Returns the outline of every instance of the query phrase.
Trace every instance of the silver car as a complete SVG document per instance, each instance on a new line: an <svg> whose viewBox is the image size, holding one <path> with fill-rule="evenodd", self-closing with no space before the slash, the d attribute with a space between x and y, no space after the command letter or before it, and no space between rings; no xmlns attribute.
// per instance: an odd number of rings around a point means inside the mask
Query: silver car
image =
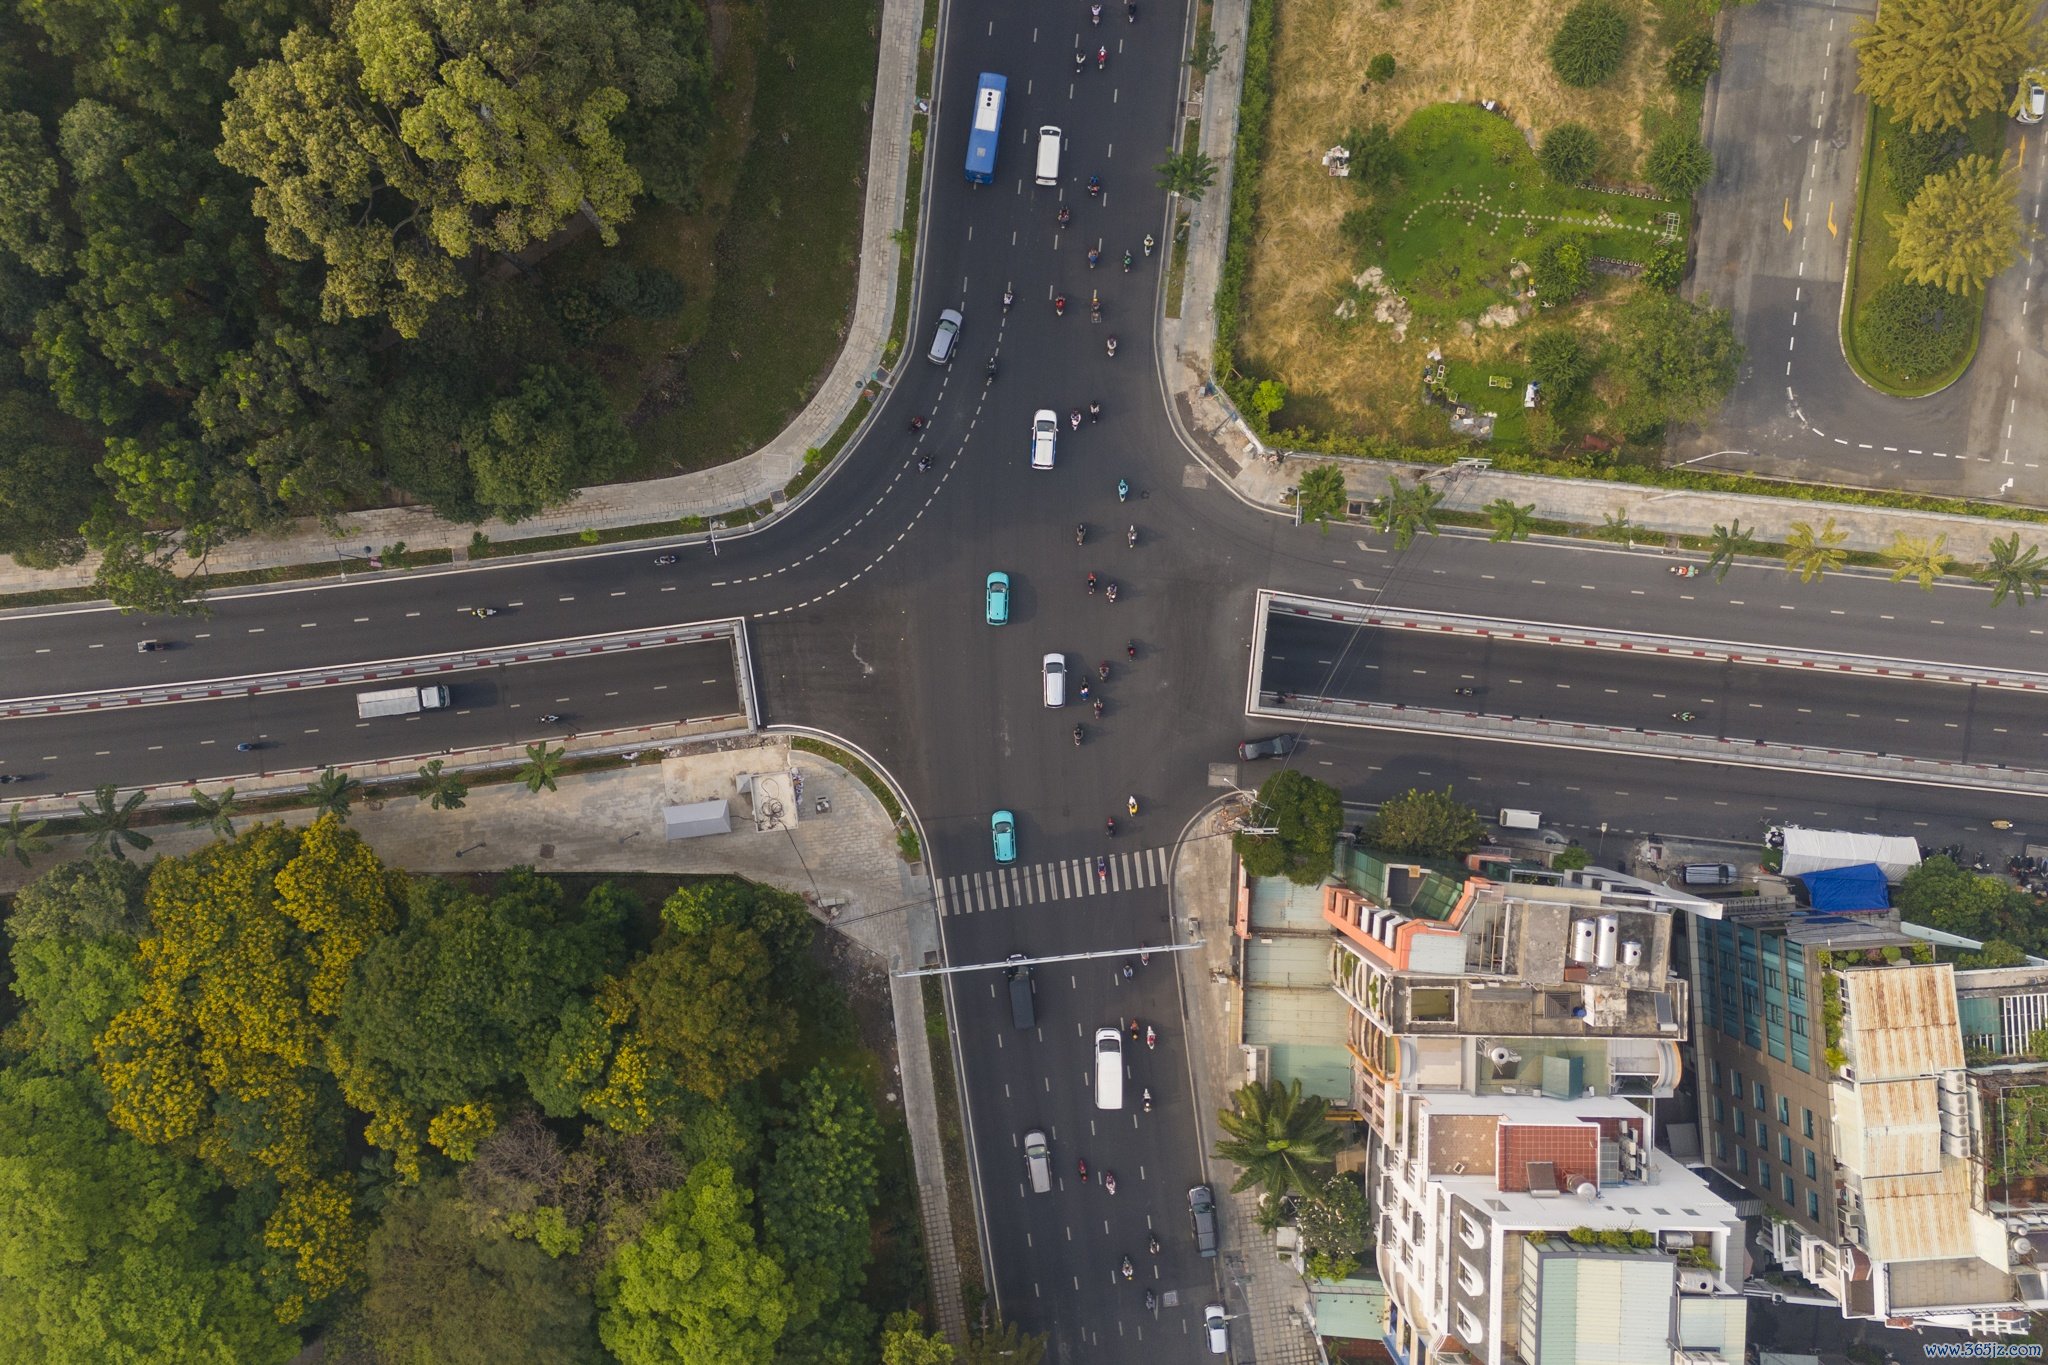
<svg viewBox="0 0 2048 1365"><path fill-rule="evenodd" d="M933 340L927 358L934 364L944 365L952 358L958 335L964 320L960 311L948 308L941 311Z"/></svg>
<svg viewBox="0 0 2048 1365"><path fill-rule="evenodd" d="M1043 1130L1031 1130L1024 1135L1024 1148L1027 1165L1027 1175L1032 1192L1040 1195L1051 1190L1051 1171L1049 1146Z"/></svg>

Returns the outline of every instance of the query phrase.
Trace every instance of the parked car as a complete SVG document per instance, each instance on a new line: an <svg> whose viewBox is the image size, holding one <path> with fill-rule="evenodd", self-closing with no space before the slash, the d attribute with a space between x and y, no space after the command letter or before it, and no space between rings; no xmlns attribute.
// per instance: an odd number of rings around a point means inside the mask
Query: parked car
<svg viewBox="0 0 2048 1365"><path fill-rule="evenodd" d="M985 622L993 626L1008 623L1010 607L1010 581L1007 573L997 571L987 574L985 590Z"/></svg>
<svg viewBox="0 0 2048 1365"><path fill-rule="evenodd" d="M943 365L951 359L960 329L964 320L962 314L957 310L948 308L941 311L928 358L932 363Z"/></svg>
<svg viewBox="0 0 2048 1365"><path fill-rule="evenodd" d="M1199 1184L1188 1189L1187 1198L1192 1228L1199 1255L1205 1258L1214 1258L1218 1252L1218 1239L1216 1207L1212 1188L1205 1184Z"/></svg>
<svg viewBox="0 0 2048 1365"><path fill-rule="evenodd" d="M995 862L1008 865L1016 860L1016 840L1014 814L1007 810L996 810L991 817L991 830Z"/></svg>
<svg viewBox="0 0 2048 1365"><path fill-rule="evenodd" d="M2025 101L2015 118L2020 122L2028 125L2039 123L2048 115L2048 91L2039 83L2029 82Z"/></svg>
<svg viewBox="0 0 2048 1365"><path fill-rule="evenodd" d="M1229 1351L1228 1324L1229 1316L1223 1303L1209 1303L1204 1310L1204 1325L1208 1351L1214 1355L1227 1355Z"/></svg>
<svg viewBox="0 0 2048 1365"><path fill-rule="evenodd" d="M1262 739L1242 741L1238 747L1238 754L1241 760L1250 760L1285 757L1293 753L1300 743L1299 737L1290 733Z"/></svg>

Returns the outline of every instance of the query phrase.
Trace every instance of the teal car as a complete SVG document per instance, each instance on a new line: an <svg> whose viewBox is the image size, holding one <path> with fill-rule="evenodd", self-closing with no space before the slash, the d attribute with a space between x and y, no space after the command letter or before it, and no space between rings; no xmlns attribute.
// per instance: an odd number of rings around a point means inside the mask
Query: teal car
<svg viewBox="0 0 2048 1365"><path fill-rule="evenodd" d="M1002 866L1016 861L1016 836L1014 815L1009 810L998 810L991 816L991 831L995 862Z"/></svg>
<svg viewBox="0 0 2048 1365"><path fill-rule="evenodd" d="M1005 572L998 571L987 574L985 591L985 622L993 626L1008 623L1010 607L1010 578Z"/></svg>

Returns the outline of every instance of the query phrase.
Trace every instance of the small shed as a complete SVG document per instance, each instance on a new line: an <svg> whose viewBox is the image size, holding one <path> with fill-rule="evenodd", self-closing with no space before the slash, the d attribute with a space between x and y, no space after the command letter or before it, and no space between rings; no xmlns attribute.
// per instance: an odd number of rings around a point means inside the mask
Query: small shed
<svg viewBox="0 0 2048 1365"><path fill-rule="evenodd" d="M721 798L712 800L665 806L662 811L665 837L668 841L731 833L731 823L729 801Z"/></svg>

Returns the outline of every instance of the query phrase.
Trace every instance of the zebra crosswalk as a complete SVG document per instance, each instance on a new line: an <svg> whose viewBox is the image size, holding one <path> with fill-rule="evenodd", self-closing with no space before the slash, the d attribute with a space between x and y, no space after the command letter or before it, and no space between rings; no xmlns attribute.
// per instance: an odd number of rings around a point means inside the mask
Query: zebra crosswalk
<svg viewBox="0 0 2048 1365"><path fill-rule="evenodd" d="M1170 848L1161 847L1107 855L1108 878L1098 878L1093 858L1069 859L1023 866L1014 866L944 877L937 886L941 915L960 915L1153 887L1165 883L1169 865Z"/></svg>

